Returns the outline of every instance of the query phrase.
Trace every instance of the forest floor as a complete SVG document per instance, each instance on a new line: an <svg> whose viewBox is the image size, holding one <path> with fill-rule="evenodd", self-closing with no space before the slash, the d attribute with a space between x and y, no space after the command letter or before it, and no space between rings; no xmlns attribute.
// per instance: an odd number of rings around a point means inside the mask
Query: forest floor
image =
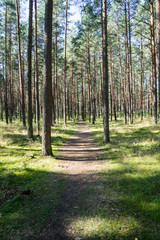
<svg viewBox="0 0 160 240"><path fill-rule="evenodd" d="M11 129L3 123L0 126L0 147L1 173L2 186L0 194L2 201L0 220L2 226L2 230L0 239L5 240L61 240L65 239L104 240L160 240L160 124L153 126L150 119L146 119L142 123L138 118L133 125L125 125L121 120L110 122L110 129L111 143L103 145L103 129L102 120L97 120L95 125L88 124L88 126L81 122L78 122L78 127L75 132L76 125L70 122L66 128L61 124L52 128L52 144L54 157L48 157L44 158L40 156L41 140L38 136L32 141L28 140L26 136L26 132L15 125Z"/></svg>
<svg viewBox="0 0 160 240"><path fill-rule="evenodd" d="M54 214L57 216L54 222L49 222L35 239L47 239L45 240L52 239L58 240L69 239L74 239L78 236L79 232L73 227L72 229L72 222L79 216L79 210L83 215L83 208L87 208L87 204L85 207L85 202L83 198L87 193L88 189L92 190L93 187L98 186L101 179L97 174L99 172L99 168L102 166L103 162L100 158L102 152L98 148L91 138L90 129L82 122L77 122L78 127L77 130L73 136L60 148L58 156L56 157L57 161L56 171L68 177L67 178L64 190L62 194L62 199L61 203L55 211ZM92 207L96 208L97 200L94 204L91 200ZM99 196L96 197L99 198Z"/></svg>

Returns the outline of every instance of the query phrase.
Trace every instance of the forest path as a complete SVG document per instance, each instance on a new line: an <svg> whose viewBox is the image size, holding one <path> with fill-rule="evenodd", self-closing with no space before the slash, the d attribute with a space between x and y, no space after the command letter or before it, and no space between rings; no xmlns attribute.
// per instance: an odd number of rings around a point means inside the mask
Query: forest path
<svg viewBox="0 0 160 240"><path fill-rule="evenodd" d="M39 237L33 239L46 240L53 240L74 239L80 236L76 236L76 230L71 228L71 223L81 215L81 211L83 203L83 198L86 194L86 189L98 183L99 177L97 174L104 163L105 162L99 159L102 153L98 148L96 144L92 141L90 131L88 127L81 121L77 123L78 127L74 135L60 148L58 157L57 158L57 162L56 171L62 174L66 177L64 189L62 193L62 200L60 205L53 214L57 217L55 221L48 224L41 232Z"/></svg>

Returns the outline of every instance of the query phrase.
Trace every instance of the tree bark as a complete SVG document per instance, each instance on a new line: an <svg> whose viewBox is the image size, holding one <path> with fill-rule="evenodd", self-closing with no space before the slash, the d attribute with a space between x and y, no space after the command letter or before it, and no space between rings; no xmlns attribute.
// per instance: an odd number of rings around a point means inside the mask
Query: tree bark
<svg viewBox="0 0 160 240"><path fill-rule="evenodd" d="M129 86L129 101L130 117L130 123L133 124L133 76L132 61L132 48L131 33L131 23L130 18L131 20L130 11L130 1L128 1L128 16L129 20L128 18L129 26L129 51L130 57L129 61L130 59L129 64L130 73Z"/></svg>
<svg viewBox="0 0 160 240"><path fill-rule="evenodd" d="M55 97L56 101L55 99L56 103L56 120L58 123L59 119L59 106L58 91L59 91L58 88L59 88L58 83L58 56L57 52L58 44L58 33L57 28L58 24L57 11L57 7L56 9L56 26L55 41Z"/></svg>
<svg viewBox="0 0 160 240"><path fill-rule="evenodd" d="M128 39L128 28L127 11L127 7L126 0L125 1L125 80L126 92L125 90L126 95L127 111L129 123L131 123L131 117L130 100L130 79L129 60L129 56ZM125 118L125 123L127 123L127 118Z"/></svg>
<svg viewBox="0 0 160 240"><path fill-rule="evenodd" d="M96 56L94 52L94 72L93 87L93 108L91 109L93 109L92 113L93 111L92 115L93 113L92 124L95 124L96 118L96 83L97 79L96 72Z"/></svg>
<svg viewBox="0 0 160 240"><path fill-rule="evenodd" d="M123 110L125 118L126 120L126 106L125 95L124 86L123 71L122 64L121 51L119 37L119 30L118 19L117 21L117 39L118 47L119 57L120 73L120 117L121 115L121 111L122 107L121 106L122 100L123 102ZM121 92L121 90L122 91L122 95ZM123 101L122 99L123 96ZM122 87L122 90L121 89Z"/></svg>
<svg viewBox="0 0 160 240"><path fill-rule="evenodd" d="M84 86L83 71L83 64L81 61L81 112L82 120L84 121L85 120L84 113Z"/></svg>
<svg viewBox="0 0 160 240"><path fill-rule="evenodd" d="M44 68L43 89L43 111L42 136L42 155L52 155L51 140L51 134L52 114L52 110L51 112L52 106L52 50L51 52L52 46L52 12L53 4L52 0L45 0L45 24L44 45Z"/></svg>
<svg viewBox="0 0 160 240"><path fill-rule="evenodd" d="M143 58L143 50L142 39L142 35L141 33L140 40L140 56L141 72L141 92L140 96L141 100L141 120L143 120L144 116L144 73Z"/></svg>
<svg viewBox="0 0 160 240"><path fill-rule="evenodd" d="M35 85L36 91L36 127L37 135L39 135L39 127L40 129L39 122L40 117L39 102L39 84L38 67L38 56L37 39L37 0L34 0L34 9L35 13L34 17L35 21L34 20L35 28L35 57L34 55L35 59L34 58L35 62L35 84L36 86Z"/></svg>
<svg viewBox="0 0 160 240"><path fill-rule="evenodd" d="M63 103L63 107L64 121L64 125L66 125L66 85L67 71L66 67L67 59L66 53L67 41L67 24L68 8L68 0L66 0L66 10L65 25L65 35L64 50L64 94L63 98L64 96Z"/></svg>
<svg viewBox="0 0 160 240"><path fill-rule="evenodd" d="M5 9L5 112L6 124L8 124L8 78L7 63L7 28L8 14L7 1L5 1L5 6L6 4Z"/></svg>
<svg viewBox="0 0 160 240"><path fill-rule="evenodd" d="M104 133L104 143L108 143L110 139L109 138L109 107L108 90L108 49L107 32L107 1L105 0L103 0L103 12L102 16L103 22L102 26L103 30L102 38L103 60L103 115Z"/></svg>
<svg viewBox="0 0 160 240"><path fill-rule="evenodd" d="M12 36L11 21L10 22L9 38L9 42L8 57L8 102L9 118L11 124L12 122L13 111L12 104L12 61L11 50Z"/></svg>
<svg viewBox="0 0 160 240"><path fill-rule="evenodd" d="M33 138L33 132L32 117L33 119L32 112L32 24L33 6L33 0L29 0L29 20L28 37L28 79L27 83L28 91L28 107L27 126L27 130L28 138Z"/></svg>
<svg viewBox="0 0 160 240"><path fill-rule="evenodd" d="M113 110L113 97L114 99L113 92L113 84L112 69L112 56L111 47L109 52L110 62L110 106L111 120L112 122Z"/></svg>
<svg viewBox="0 0 160 240"><path fill-rule="evenodd" d="M21 49L20 32L20 25L19 21L20 23L19 16L19 9L18 0L15 0L16 9L17 23L17 30L18 46L18 61L19 77L20 89L20 93L21 109L22 113L23 127L26 127L25 109L25 105L24 88L24 80L22 74L22 64L21 53Z"/></svg>
<svg viewBox="0 0 160 240"><path fill-rule="evenodd" d="M91 104L92 100L91 95L91 71L90 67L91 69L90 62L90 37L88 32L88 107L89 121L91 124L91 119L92 109Z"/></svg>
<svg viewBox="0 0 160 240"><path fill-rule="evenodd" d="M152 105L153 111L153 124L157 124L157 89L156 72L156 62L155 45L154 28L154 15L153 2L155 1L151 0L150 1L150 11L151 19L150 23L151 37L151 47L152 63L152 81L153 87L152 85L153 101L153 107Z"/></svg>
<svg viewBox="0 0 160 240"><path fill-rule="evenodd" d="M159 103L159 114L160 112L160 0L156 0L156 32L157 48L157 63L158 69L157 67L158 71L158 83L159 93L158 97Z"/></svg>

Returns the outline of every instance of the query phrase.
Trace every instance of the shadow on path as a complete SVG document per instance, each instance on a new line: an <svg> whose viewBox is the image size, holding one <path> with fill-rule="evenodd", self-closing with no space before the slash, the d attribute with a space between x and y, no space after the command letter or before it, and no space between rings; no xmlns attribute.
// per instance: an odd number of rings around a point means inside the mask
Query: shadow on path
<svg viewBox="0 0 160 240"><path fill-rule="evenodd" d="M70 239L75 239L74 233L70 233L71 229L68 228L69 224L67 217L70 216L76 217L76 209L80 207L80 197L82 192L85 192L86 184L94 185L98 183L97 177L98 167L104 163L99 158L102 153L93 142L91 138L89 128L82 122L77 122L78 127L76 133L63 145L59 151L57 158L57 171L61 173L66 175L66 184L64 190L62 194L62 200L60 206L56 209L56 213L55 213L57 217L55 221L47 224L41 231L38 237L35 237L34 240L46 240L53 239L57 240Z"/></svg>

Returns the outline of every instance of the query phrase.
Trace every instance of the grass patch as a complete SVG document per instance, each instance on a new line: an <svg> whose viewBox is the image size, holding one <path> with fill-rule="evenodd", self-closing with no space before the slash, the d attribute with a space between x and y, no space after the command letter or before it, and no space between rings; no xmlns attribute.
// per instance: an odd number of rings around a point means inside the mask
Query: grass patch
<svg viewBox="0 0 160 240"><path fill-rule="evenodd" d="M102 240L126 240L131 239L144 240L160 240L160 125L154 126L148 121L142 123L137 121L134 125L124 125L122 121L112 122L110 125L111 141L109 144L103 145L103 131L102 120L97 120L96 125L90 125L92 132L92 136L95 141L103 151L103 155L100 160L104 160L104 165L102 165L101 170L98 174L98 179L93 176L91 185L86 183L85 191L81 194L80 205L77 216L73 218L71 225L72 231L77 233L77 236L87 239Z"/></svg>
<svg viewBox="0 0 160 240"><path fill-rule="evenodd" d="M54 211L59 204L66 177L55 171L55 157L41 157L41 137L35 136L33 140L28 140L26 130L24 129L17 123L8 126L4 123L0 122L0 182L1 186L0 191L0 224L2 227L0 231L0 239L5 240L9 240L13 239L15 240L28 239L41 229L41 227L46 223L48 219L53 219L57 217L54 213ZM59 124L52 127L52 142L53 154L55 155L58 149L74 132L76 127L74 123L69 122L67 127L64 127L62 121Z"/></svg>

